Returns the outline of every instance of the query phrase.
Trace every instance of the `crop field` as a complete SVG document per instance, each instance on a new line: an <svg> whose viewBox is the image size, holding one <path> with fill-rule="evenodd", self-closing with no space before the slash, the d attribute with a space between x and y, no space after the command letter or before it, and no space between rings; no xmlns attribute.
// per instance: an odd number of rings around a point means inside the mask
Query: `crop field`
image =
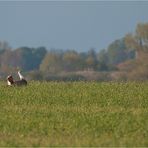
<svg viewBox="0 0 148 148"><path fill-rule="evenodd" d="M148 147L148 82L128 82L124 83L112 82L39 82L30 82L27 87L7 87L5 83L1 81L0 88L0 146L49 146L107 146L129 146L133 147L137 146L141 147L143 146Z"/></svg>

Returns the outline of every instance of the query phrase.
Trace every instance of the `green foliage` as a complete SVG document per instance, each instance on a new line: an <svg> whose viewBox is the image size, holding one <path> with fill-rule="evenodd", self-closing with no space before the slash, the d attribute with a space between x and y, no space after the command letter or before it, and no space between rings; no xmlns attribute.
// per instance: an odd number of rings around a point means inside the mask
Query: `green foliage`
<svg viewBox="0 0 148 148"><path fill-rule="evenodd" d="M135 50L136 54L136 58L142 58L141 53L148 52L148 23L139 23L136 28L136 29L135 33L131 34L132 33L128 33L125 37L125 41L126 45L127 46L129 50Z"/></svg>
<svg viewBox="0 0 148 148"><path fill-rule="evenodd" d="M110 44L108 48L108 52L109 62L111 64L116 64L120 63L124 61L128 58L127 54L127 50L124 42L124 39L120 40L117 40Z"/></svg>
<svg viewBox="0 0 148 148"><path fill-rule="evenodd" d="M51 83L43 82L44 83L36 82L30 82L27 87L8 87L3 83L1 81L0 88L0 147L15 147L17 146L22 147L26 146L31 147L58 146L77 146L81 147L84 146L91 147L89 146L106 147L148 147L148 117L148 98L148 82L142 83L131 82L125 83L101 83L91 82L87 83L83 82L64 83L50 82Z"/></svg>
<svg viewBox="0 0 148 148"><path fill-rule="evenodd" d="M0 51L0 71L1 75L3 73L8 75L8 73L11 73L17 69L18 67L23 70L26 71L36 70L39 69L39 66L45 55L47 51L46 50L44 47L35 48L21 47L15 50L7 49L3 49L5 50Z"/></svg>
<svg viewBox="0 0 148 148"><path fill-rule="evenodd" d="M148 77L147 67L148 47L148 23L139 23L136 28L134 33L129 33L124 37L120 39L115 40L109 45L107 49L104 49L98 52L92 48L88 52L84 52L80 53L75 50L51 50L47 52L45 47L34 48L24 47L17 48L19 49L12 50L7 42L0 41L0 77L6 77L9 73L13 74L18 68L30 74L30 79L38 80L55 79L65 80L67 79L78 80L80 76L84 78L83 75L69 75L69 73L86 73L86 80L111 80L146 80ZM66 76L58 77L62 73L67 73ZM97 75L96 72L99 72L99 79Z"/></svg>
<svg viewBox="0 0 148 148"><path fill-rule="evenodd" d="M18 64L21 63L20 66L23 70L28 71L32 70L39 69L39 66L45 55L47 51L46 50L44 47L34 48L23 47L16 49L16 51L15 52L20 55L21 59L20 57L20 61L18 61Z"/></svg>
<svg viewBox="0 0 148 148"><path fill-rule="evenodd" d="M62 56L61 53L57 52L50 51L52 52L47 53L40 66L40 71L44 72L45 73L53 73L51 74L56 73L58 73L60 70L61 72L61 70L63 66L62 60Z"/></svg>
<svg viewBox="0 0 148 148"><path fill-rule="evenodd" d="M123 38L124 39L116 40L109 45L107 49L108 50L101 50L101 52L99 52L98 57L100 63L106 63L104 64L108 65L108 69L109 67L109 65L116 65L125 61L129 59L135 58L134 57L134 53L132 51L128 51L128 50L125 43L125 39Z"/></svg>
<svg viewBox="0 0 148 148"><path fill-rule="evenodd" d="M74 71L81 70L83 67L83 63L82 65L83 62L80 56L77 52L73 50L68 50L70 51L65 52L63 56L63 70L68 71Z"/></svg>
<svg viewBox="0 0 148 148"><path fill-rule="evenodd" d="M98 68L98 61L96 56L96 52L92 49L91 50L85 53L79 53L73 50L67 50L62 52L54 51L49 51L46 55L42 62L40 66L40 70L43 72L47 73L56 74L60 72L67 71L67 72L72 71L76 71L88 69L97 70Z"/></svg>
<svg viewBox="0 0 148 148"><path fill-rule="evenodd" d="M142 50L147 51L148 51L148 23L140 23L137 25L136 32L136 36L135 37L139 43L140 47L141 45Z"/></svg>
<svg viewBox="0 0 148 148"><path fill-rule="evenodd" d="M94 49L90 49L88 52L87 59L86 57L86 62L87 68L95 70L97 70L98 61L97 58L96 53Z"/></svg>
<svg viewBox="0 0 148 148"><path fill-rule="evenodd" d="M32 67L31 69L33 69L38 70L41 63L47 53L47 51L45 47L39 47L35 49L34 47L32 50L32 58L31 62L33 63L31 63Z"/></svg>

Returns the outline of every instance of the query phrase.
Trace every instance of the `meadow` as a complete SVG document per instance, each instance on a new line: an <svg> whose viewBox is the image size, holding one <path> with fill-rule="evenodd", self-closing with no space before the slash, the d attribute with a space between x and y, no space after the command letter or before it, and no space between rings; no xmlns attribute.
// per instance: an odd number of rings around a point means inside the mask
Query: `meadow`
<svg viewBox="0 0 148 148"><path fill-rule="evenodd" d="M148 82L100 82L102 83L96 82L30 82L27 87L7 87L5 83L1 81L0 88L0 146L67 146L106 146L124 146L137 147L148 146Z"/></svg>

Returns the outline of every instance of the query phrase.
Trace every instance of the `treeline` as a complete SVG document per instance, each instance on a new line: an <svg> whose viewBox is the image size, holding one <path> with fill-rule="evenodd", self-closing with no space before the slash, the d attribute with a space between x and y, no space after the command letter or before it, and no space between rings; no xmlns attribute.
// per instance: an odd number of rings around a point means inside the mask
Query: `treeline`
<svg viewBox="0 0 148 148"><path fill-rule="evenodd" d="M116 65L126 60L134 57L134 53L130 51L126 51L125 44L123 39L114 42L110 45L107 51L105 50L101 50L103 51L97 53L94 49L91 49L87 52L78 52L74 50L55 50L57 49L48 50L44 47L34 48L25 47L21 47L16 49L15 50L10 48L6 42L0 42L0 72L1 76L4 76L10 73L15 73L17 69L21 69L25 72L31 72L31 74L41 73L45 75L55 75L64 72L88 71L111 71L116 69Z"/></svg>
<svg viewBox="0 0 148 148"><path fill-rule="evenodd" d="M4 74L9 73L15 71L16 71L17 68L24 70L22 71L27 71L38 70L41 63L44 57L47 52L47 50L43 47L35 48L23 47L13 50L10 48L9 47L7 43L4 44L7 46L3 46L4 43L1 42L0 45L0 74L2 75L6 75Z"/></svg>
<svg viewBox="0 0 148 148"><path fill-rule="evenodd" d="M143 69L148 67L145 67L147 62L148 42L148 23L143 24L138 24L135 33L131 34L127 34L126 36L121 39L117 39L109 45L107 49L103 49L98 51L98 53L95 49L91 49L86 52L79 52L75 50L59 50L53 49L49 50L44 47L33 48L25 47L21 47L16 49L12 49L7 42L0 42L0 76L3 77L11 73L16 73L16 69L20 69L25 72L28 79L39 80L97 80L101 81L108 80L127 80L132 78L131 73L134 77L134 72L138 75L136 79L140 78L142 73L145 77L143 78L147 79L148 75L148 71ZM144 67L141 69L137 67Z"/></svg>

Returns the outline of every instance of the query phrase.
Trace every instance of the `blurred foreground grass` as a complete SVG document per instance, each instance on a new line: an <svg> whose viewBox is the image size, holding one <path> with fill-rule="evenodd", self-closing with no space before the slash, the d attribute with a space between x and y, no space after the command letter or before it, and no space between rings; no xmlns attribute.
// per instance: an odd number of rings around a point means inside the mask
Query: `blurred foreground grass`
<svg viewBox="0 0 148 148"><path fill-rule="evenodd" d="M148 83L137 82L119 83L115 83L79 82L68 82L66 83L62 82L56 83L58 82L32 82L26 87L8 87L3 83L1 81L0 88L0 146L132 146L148 146Z"/></svg>

